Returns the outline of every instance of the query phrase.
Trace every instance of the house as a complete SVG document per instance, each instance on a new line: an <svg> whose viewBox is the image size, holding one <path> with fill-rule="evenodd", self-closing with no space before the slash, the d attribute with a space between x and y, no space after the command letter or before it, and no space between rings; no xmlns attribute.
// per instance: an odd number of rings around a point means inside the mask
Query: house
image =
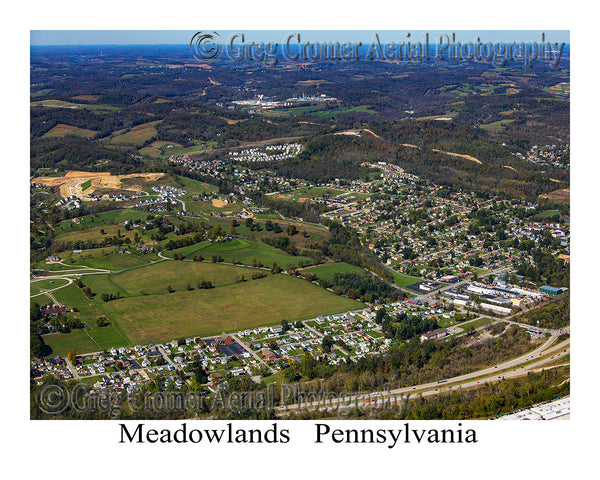
<svg viewBox="0 0 600 480"><path fill-rule="evenodd" d="M224 333L223 332L219 338L218 336L215 340L215 343L219 345L226 344L226 345L230 344L234 341L232 337Z"/></svg>
<svg viewBox="0 0 600 480"><path fill-rule="evenodd" d="M428 340L444 338L448 334L447 329L444 328L440 328L435 330L427 332L421 335L421 342Z"/></svg>
<svg viewBox="0 0 600 480"><path fill-rule="evenodd" d="M44 315L53 315L61 313L66 313L67 310L66 307L53 304L52 306L45 306L47 307L43 310Z"/></svg>
<svg viewBox="0 0 600 480"><path fill-rule="evenodd" d="M55 255L51 255L45 258L46 263L52 263L61 262L62 260L61 258Z"/></svg>
<svg viewBox="0 0 600 480"><path fill-rule="evenodd" d="M267 360L276 360L277 358L276 354L270 349L265 348L261 350L261 352L262 356Z"/></svg>
<svg viewBox="0 0 600 480"><path fill-rule="evenodd" d="M61 365L65 363L64 359L61 358L63 357L57 356L53 358L51 358L45 359L46 366L47 365Z"/></svg>
<svg viewBox="0 0 600 480"><path fill-rule="evenodd" d="M130 362L126 357L122 356L121 355L116 363L124 368L127 368L130 364Z"/></svg>

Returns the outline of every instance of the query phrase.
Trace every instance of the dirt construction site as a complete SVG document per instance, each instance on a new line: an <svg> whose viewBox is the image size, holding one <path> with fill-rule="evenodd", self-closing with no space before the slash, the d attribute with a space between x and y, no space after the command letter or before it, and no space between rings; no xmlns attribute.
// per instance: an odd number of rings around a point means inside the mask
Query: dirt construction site
<svg viewBox="0 0 600 480"><path fill-rule="evenodd" d="M148 183L154 182L164 176L164 173L140 173L124 175L113 175L109 172L96 172L70 171L63 177L38 177L31 179L31 184L39 184L51 187L59 187L59 193L62 198L73 196L84 199L85 195L93 193L97 190L111 189L113 190L138 192L143 190L148 187Z"/></svg>

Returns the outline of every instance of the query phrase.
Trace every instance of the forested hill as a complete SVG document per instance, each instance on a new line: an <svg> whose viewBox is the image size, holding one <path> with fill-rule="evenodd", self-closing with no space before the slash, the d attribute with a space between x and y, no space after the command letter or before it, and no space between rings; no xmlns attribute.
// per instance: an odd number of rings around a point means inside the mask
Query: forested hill
<svg viewBox="0 0 600 480"><path fill-rule="evenodd" d="M454 185L477 191L527 198L532 198L568 185L569 177L567 170L553 169L551 178L541 173L537 165L514 156L507 145L500 144L488 133L478 128L449 122L431 121L402 121L398 122L378 122L370 129L356 130L354 135L350 132L318 136L308 141L302 154L292 161L280 162L276 167L280 174L316 182L330 181L336 178L353 179L364 178L372 169L360 165L364 162L374 163L380 161L397 164L408 172L443 185Z"/></svg>
<svg viewBox="0 0 600 480"><path fill-rule="evenodd" d="M276 167L278 172L285 176L303 178L312 182L327 182L337 178L352 180L365 177L372 169L360 166L364 162L391 161L395 158L395 152L391 145L369 134L356 135L350 134L329 134L316 137L307 142L304 150L297 158L279 163Z"/></svg>

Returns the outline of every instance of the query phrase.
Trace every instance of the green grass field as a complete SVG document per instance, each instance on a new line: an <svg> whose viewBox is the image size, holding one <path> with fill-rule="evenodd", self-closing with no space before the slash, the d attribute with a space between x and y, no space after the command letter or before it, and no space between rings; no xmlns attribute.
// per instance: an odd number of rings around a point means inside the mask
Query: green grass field
<svg viewBox="0 0 600 480"><path fill-rule="evenodd" d="M143 212L131 209L117 209L108 211L98 214L98 216L103 222L115 224L118 223L122 223L128 220L130 221L139 220L144 223L149 214L147 212Z"/></svg>
<svg viewBox="0 0 600 480"><path fill-rule="evenodd" d="M261 325L277 324L284 318L290 321L311 318L320 314L326 314L362 308L362 303L343 297L337 296L306 281L284 275L270 275L262 279L229 285L208 290L178 290L170 294L165 291L161 294L148 295L143 298L124 298L106 303L103 308L111 320L117 319L120 326L134 343L160 342L183 336L210 335Z"/></svg>
<svg viewBox="0 0 600 480"><path fill-rule="evenodd" d="M30 94L31 98L36 98L42 96L44 96L50 94L50 93L55 90L52 88L48 88L40 90L39 90Z"/></svg>
<svg viewBox="0 0 600 480"><path fill-rule="evenodd" d="M86 215L79 218L79 224L75 224L72 220L64 220L58 224L54 231L54 235L57 236L63 233L65 233L102 225L102 221L95 216L91 215Z"/></svg>
<svg viewBox="0 0 600 480"><path fill-rule="evenodd" d="M95 326L89 326L84 329L74 329L70 332L65 334L56 334L48 335L44 337L45 342L52 347L52 355L57 355L66 356L69 350L74 349L78 354L83 353L89 353L97 351L107 350L112 347L131 346L131 343L122 336L112 324L104 327L99 327Z"/></svg>
<svg viewBox="0 0 600 480"><path fill-rule="evenodd" d="M172 148L164 149L164 156L176 155L195 154L210 150L216 146L218 142L211 141L205 142L197 141L193 141L194 145L189 147L179 146L175 146Z"/></svg>
<svg viewBox="0 0 600 480"><path fill-rule="evenodd" d="M90 179L82 183L81 184L81 188L82 192L84 192L91 187L91 179Z"/></svg>
<svg viewBox="0 0 600 480"><path fill-rule="evenodd" d="M86 298L81 291L74 283L70 285L51 293L59 303L68 307L69 309L76 308L81 316L86 316L97 318L100 314L98 310L94 305L92 301Z"/></svg>
<svg viewBox="0 0 600 480"><path fill-rule="evenodd" d="M212 193L217 191L217 187L192 179L185 177L179 176L178 178L187 192L187 194L179 198L183 200L191 200L193 195L199 195Z"/></svg>
<svg viewBox="0 0 600 480"><path fill-rule="evenodd" d="M341 108L330 110L326 110L310 113L315 116L326 118L330 118L337 117L337 115L344 113L361 113L376 114L377 112L368 105L360 105L360 106Z"/></svg>
<svg viewBox="0 0 600 480"><path fill-rule="evenodd" d="M120 270L145 265L150 262L143 257L132 254L127 254L111 253L116 250L115 247L101 249L85 250L80 253L72 253L69 258L75 259L75 264L88 266L94 268L112 270Z"/></svg>
<svg viewBox="0 0 600 480"><path fill-rule="evenodd" d="M130 342L120 334L118 330L112 325L100 327L93 325L87 327L86 331L92 338L95 343L103 349L109 349L114 346L115 347L126 346L130 345Z"/></svg>
<svg viewBox="0 0 600 480"><path fill-rule="evenodd" d="M113 106L109 105L93 104L82 104L65 101L61 100L51 99L46 99L48 100L43 100L31 102L30 105L32 107L45 107L62 108L83 109L93 111L117 111L121 110L121 107Z"/></svg>
<svg viewBox="0 0 600 480"><path fill-rule="evenodd" d="M55 239L57 243L64 242L74 242L78 240L84 241L89 240L99 241L106 236L115 236L119 234L119 230L122 237L128 237L133 241L134 231L132 230L127 231L123 225L108 225L96 224L96 226L87 228L77 229L78 228L65 230L56 235ZM104 234L100 233L103 229Z"/></svg>
<svg viewBox="0 0 600 480"><path fill-rule="evenodd" d="M123 297L141 297L139 301L144 302L153 295L162 295L167 293L167 286L171 285L175 292L185 291L188 283L195 289L198 281L211 281L213 285L218 286L234 283L242 274L248 279L255 270L247 268L227 265L221 265L205 262L193 262L163 261L152 265L116 274L104 275L91 275L83 277L83 282L91 288L93 292L98 294L93 300L101 306L109 305L99 298L102 293L115 293L119 291ZM144 290L147 295L142 297L140 290Z"/></svg>
<svg viewBox="0 0 600 480"><path fill-rule="evenodd" d="M413 284L423 280L423 279L406 275L400 274L391 270L388 270L392 275L394 279L394 283L400 287L405 288Z"/></svg>
<svg viewBox="0 0 600 480"><path fill-rule="evenodd" d="M499 121L498 121L487 124L480 125L480 128L486 131L495 133L504 131L506 126L507 125L515 121L513 120L515 119L504 119Z"/></svg>
<svg viewBox="0 0 600 480"><path fill-rule="evenodd" d="M221 255L225 262L239 261L246 265L251 265L254 259L269 267L274 263L284 268L291 266L297 266L300 260L309 261L307 257L293 256L289 255L282 251L258 241L248 241L235 239L229 242L218 244L207 242L202 242L198 244L170 251L164 253L164 255L173 258L174 253L180 253L188 258L192 258L196 255L200 254L204 259L211 260L213 255Z"/></svg>
<svg viewBox="0 0 600 480"><path fill-rule="evenodd" d="M181 147L181 145L173 142L163 141L155 141L149 145L140 149L139 151L141 155L146 155L152 158L156 158L165 152L169 152L174 147ZM165 148L169 145L173 146L170 148Z"/></svg>
<svg viewBox="0 0 600 480"><path fill-rule="evenodd" d="M43 336L44 340L52 349L52 355L57 355L66 356L69 350L73 349L78 353L87 353L101 350L86 333L83 329L75 329L67 334L54 334Z"/></svg>
<svg viewBox="0 0 600 480"><path fill-rule="evenodd" d="M344 262L337 262L320 266L310 267L302 270L302 273L311 273L316 274L319 278L323 278L327 279L332 280L335 273L341 273L354 272L362 275L366 272L358 267L353 266Z"/></svg>
<svg viewBox="0 0 600 480"><path fill-rule="evenodd" d="M46 138L71 136L75 136L87 138L92 138L97 132L92 130L80 128L74 126L63 124L57 124L50 130L43 135L42 138Z"/></svg>
<svg viewBox="0 0 600 480"><path fill-rule="evenodd" d="M114 136L111 140L111 144L116 145L137 146L141 146L148 140L156 136L157 134L156 125L161 121L156 121L135 126L129 131L120 135Z"/></svg>
<svg viewBox="0 0 600 480"><path fill-rule="evenodd" d="M47 279L35 281L30 283L30 295L34 295L42 292L48 290L60 287L65 285L69 282L65 279L54 279L50 280Z"/></svg>

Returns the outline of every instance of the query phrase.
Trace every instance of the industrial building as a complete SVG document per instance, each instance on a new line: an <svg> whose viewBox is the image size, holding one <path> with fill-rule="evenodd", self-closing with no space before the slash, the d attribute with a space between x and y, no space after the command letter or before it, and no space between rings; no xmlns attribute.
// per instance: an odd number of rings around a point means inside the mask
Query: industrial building
<svg viewBox="0 0 600 480"><path fill-rule="evenodd" d="M549 295L558 295L567 290L565 289L556 287L548 286L541 286L540 288L540 292Z"/></svg>

